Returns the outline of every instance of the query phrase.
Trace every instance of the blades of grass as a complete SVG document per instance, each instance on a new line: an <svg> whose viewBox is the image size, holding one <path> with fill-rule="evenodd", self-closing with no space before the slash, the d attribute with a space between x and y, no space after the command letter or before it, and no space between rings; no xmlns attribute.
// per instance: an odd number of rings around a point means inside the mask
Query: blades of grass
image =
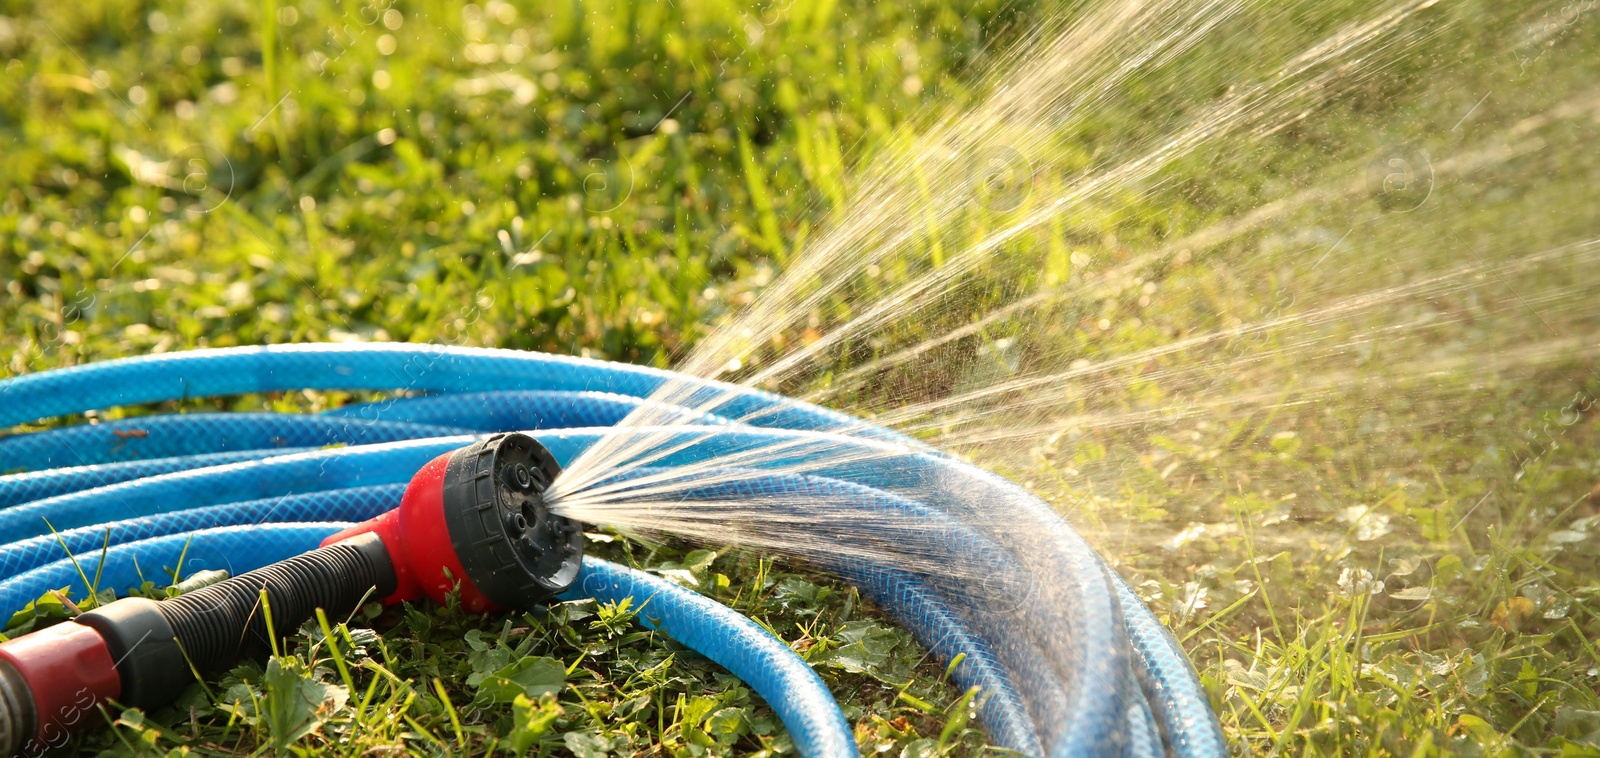
<svg viewBox="0 0 1600 758"><path fill-rule="evenodd" d="M292 160L287 147L287 141L282 122L281 109L277 107L279 100L278 42L277 31L279 23L278 0L260 0L260 40L264 80L268 101L274 104L271 114L274 143L279 155L285 160Z"/></svg>
<svg viewBox="0 0 1600 758"><path fill-rule="evenodd" d="M1250 563L1258 586L1262 589L1262 598L1279 644L1283 644L1285 639L1279 620L1270 598L1270 592L1266 591L1267 584L1261 572L1254 548L1253 532L1241 508L1234 513L1244 537L1244 543L1247 559Z"/></svg>
<svg viewBox="0 0 1600 758"><path fill-rule="evenodd" d="M1204 623L1198 626L1186 634L1179 640L1180 644L1185 643L1195 635L1203 631L1223 619L1242 606L1253 597L1261 591L1258 586L1222 610L1213 615Z"/></svg>
<svg viewBox="0 0 1600 758"><path fill-rule="evenodd" d="M416 719L409 715L406 715L401 718L419 735L431 742L447 755L454 753L449 746L423 726Z"/></svg>
<svg viewBox="0 0 1600 758"><path fill-rule="evenodd" d="M178 647L192 676L199 682L208 699L215 701L217 695L206 682L204 677L199 670L183 645L182 641L175 636L173 640Z"/></svg>
<svg viewBox="0 0 1600 758"><path fill-rule="evenodd" d="M185 542L184 546L180 553L178 560L171 573L172 579L170 584L178 584L182 579L181 572L189 550L193 542L192 534Z"/></svg>
<svg viewBox="0 0 1600 758"><path fill-rule="evenodd" d="M748 136L742 131L738 135L739 154L752 204L756 211L761 240L775 260L780 263L784 260L786 248L781 236L765 174L756 157Z"/></svg>
<svg viewBox="0 0 1600 758"><path fill-rule="evenodd" d="M338 645L338 640L328 622L325 611L321 608L317 608L315 614L317 623L329 648L329 655L347 688L353 694L356 690L355 683Z"/></svg>
<svg viewBox="0 0 1600 758"><path fill-rule="evenodd" d="M282 653L279 647L279 641L276 633L267 590L264 586L258 593L258 607L263 615L263 619L267 628L267 634L273 657L281 657Z"/></svg>
<svg viewBox="0 0 1600 758"><path fill-rule="evenodd" d="M57 529L46 519L45 523L51 534L55 536L58 543L67 555L84 584L91 598L95 597L96 585L88 578L87 573L83 570L76 557L71 552Z"/></svg>
<svg viewBox="0 0 1600 758"><path fill-rule="evenodd" d="M104 534L103 542L90 595L90 602L95 605L98 605L99 599L98 590L100 586L109 549L111 533L109 527Z"/></svg>
<svg viewBox="0 0 1600 758"><path fill-rule="evenodd" d="M448 694L440 678L433 678L432 683L434 689L439 696L449 718L457 743L458 751L465 752L466 748L466 742L459 715Z"/></svg>
<svg viewBox="0 0 1600 758"><path fill-rule="evenodd" d="M1573 631L1575 636L1597 666L1600 666L1600 651L1591 643L1573 618L1569 616L1567 620L1570 627Z"/></svg>

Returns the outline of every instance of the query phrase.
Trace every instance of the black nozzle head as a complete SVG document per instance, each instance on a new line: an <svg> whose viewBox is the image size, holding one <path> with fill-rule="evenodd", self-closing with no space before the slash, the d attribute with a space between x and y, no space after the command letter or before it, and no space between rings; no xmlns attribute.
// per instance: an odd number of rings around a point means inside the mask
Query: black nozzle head
<svg viewBox="0 0 1600 758"><path fill-rule="evenodd" d="M499 434L455 452L450 458L443 479L443 506L445 519L455 551L470 581L489 600L502 607L524 609L539 606L569 587L577 578L583 554L583 530L577 521L550 513L544 492L562 471L552 454L534 438L520 433Z"/></svg>

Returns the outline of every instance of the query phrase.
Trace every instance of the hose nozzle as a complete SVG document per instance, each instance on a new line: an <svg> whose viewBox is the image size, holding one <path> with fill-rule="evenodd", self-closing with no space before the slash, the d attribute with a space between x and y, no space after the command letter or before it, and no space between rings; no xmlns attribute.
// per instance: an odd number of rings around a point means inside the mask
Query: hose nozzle
<svg viewBox="0 0 1600 758"><path fill-rule="evenodd" d="M427 596L442 603L449 592L459 586L461 606L472 612L537 606L565 590L575 581L582 561L583 533L580 523L550 512L543 495L562 470L552 454L540 442L522 433L505 432L430 460L411 480L398 508L327 538L324 546L372 531L380 535L393 557L398 581L397 590L384 601L391 603Z"/></svg>

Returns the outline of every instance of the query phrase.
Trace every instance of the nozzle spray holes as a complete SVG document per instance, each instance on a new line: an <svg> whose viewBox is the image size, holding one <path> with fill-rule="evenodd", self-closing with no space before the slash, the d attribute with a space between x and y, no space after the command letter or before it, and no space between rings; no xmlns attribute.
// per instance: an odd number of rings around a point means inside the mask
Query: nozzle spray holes
<svg viewBox="0 0 1600 758"><path fill-rule="evenodd" d="M532 539L532 533L537 530L540 522L538 511L532 502L524 501L519 508L507 516L507 520L510 536L516 538Z"/></svg>
<svg viewBox="0 0 1600 758"><path fill-rule="evenodd" d="M506 516L510 535L514 538L521 537L525 539L529 538L530 532L537 529L540 521L538 510L531 498L535 497L535 488L541 489L547 485L543 473L532 469L520 462L510 467L510 483L515 490L520 490L522 494L513 494L514 502L520 500L518 507Z"/></svg>
<svg viewBox="0 0 1600 758"><path fill-rule="evenodd" d="M524 506L524 510L515 512L510 516L509 520L512 533L515 537L526 533L529 527L529 520L525 514L526 506Z"/></svg>
<svg viewBox="0 0 1600 758"><path fill-rule="evenodd" d="M532 468L519 463L512 468L510 476L512 485L517 489L528 491L537 490L541 492L550 485L550 477L542 470L536 467Z"/></svg>

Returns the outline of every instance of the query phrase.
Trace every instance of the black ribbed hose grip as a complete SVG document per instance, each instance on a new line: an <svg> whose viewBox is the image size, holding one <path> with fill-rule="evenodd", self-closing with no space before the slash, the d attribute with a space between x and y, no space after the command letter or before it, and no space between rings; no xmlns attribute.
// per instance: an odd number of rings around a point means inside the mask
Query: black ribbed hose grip
<svg viewBox="0 0 1600 758"><path fill-rule="evenodd" d="M321 548L155 604L190 662L201 672L215 670L235 660L245 646L270 644L266 611L270 608L273 631L281 637L290 634L321 607L331 617L342 617L355 610L363 600L378 600L395 592L396 579L392 561L380 537L368 534ZM266 590L267 608L262 606L261 593Z"/></svg>

